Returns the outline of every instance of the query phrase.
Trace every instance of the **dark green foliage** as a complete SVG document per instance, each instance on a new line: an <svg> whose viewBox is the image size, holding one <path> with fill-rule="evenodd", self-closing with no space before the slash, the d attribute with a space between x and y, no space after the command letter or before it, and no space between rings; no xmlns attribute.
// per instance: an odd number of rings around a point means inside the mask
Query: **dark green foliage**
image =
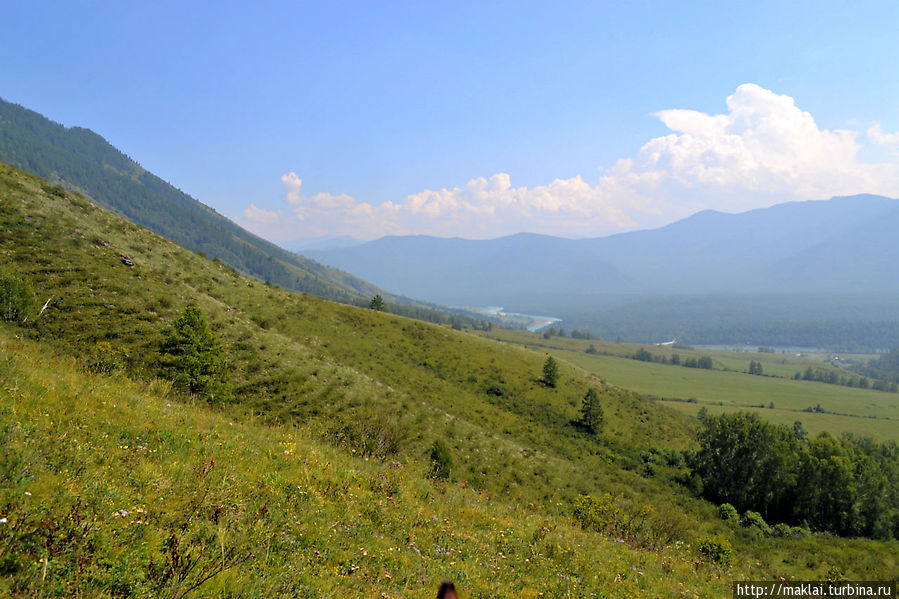
<svg viewBox="0 0 899 599"><path fill-rule="evenodd" d="M604 419L603 411L598 393L595 388L590 388L587 392L582 401L580 423L588 431L593 434L598 434L602 427Z"/></svg>
<svg viewBox="0 0 899 599"><path fill-rule="evenodd" d="M376 311L386 311L386 305L383 298L380 294L375 294L372 298L369 303L369 308Z"/></svg>
<svg viewBox="0 0 899 599"><path fill-rule="evenodd" d="M544 363L543 368L543 373L542 382L548 387L555 388L558 386L559 378L559 369L558 364L552 356L549 356Z"/></svg>
<svg viewBox="0 0 899 599"><path fill-rule="evenodd" d="M895 386L890 384L887 378L871 380L865 376L849 375L844 375L834 370L808 367L804 372L796 372L793 377L794 380L814 381L828 384L859 388L866 389L871 388L879 391L896 392ZM887 376L885 372L877 370L865 369L860 369L864 372L873 376Z"/></svg>
<svg viewBox="0 0 899 599"><path fill-rule="evenodd" d="M705 560L723 568L727 568L734 564L734 551L732 546L728 540L719 536L715 536L701 540L698 545L698 550L700 554Z"/></svg>
<svg viewBox="0 0 899 599"><path fill-rule="evenodd" d="M486 394L497 397L505 397L508 391L505 386L499 383L491 383L486 389Z"/></svg>
<svg viewBox="0 0 899 599"><path fill-rule="evenodd" d="M673 354L669 360L663 355L657 355L652 353L644 348L639 348L632 357L632 358L638 361L659 363L692 368L708 369L710 370L714 368L714 364L711 356L702 356L698 358L690 357L682 361L680 354Z"/></svg>
<svg viewBox="0 0 899 599"><path fill-rule="evenodd" d="M215 339L205 317L198 307L189 306L175 322L162 347L163 353L169 356L164 367L175 384L209 400L218 402L230 400L231 395L230 372L222 346Z"/></svg>
<svg viewBox="0 0 899 599"><path fill-rule="evenodd" d="M649 351L644 348L639 348L634 356L634 360L643 361L649 362L654 361L654 356Z"/></svg>
<svg viewBox="0 0 899 599"><path fill-rule="evenodd" d="M726 521L730 523L738 523L740 518L739 519L739 514L734 506L728 503L722 503L718 509L719 515L721 519Z"/></svg>
<svg viewBox="0 0 899 599"><path fill-rule="evenodd" d="M811 528L846 536L865 536L873 538L889 538L899 535L899 495L895 491L899 482L899 447L894 443L881 444L847 435L840 439L823 434L810 441L799 423L791 427L762 422L755 414L736 413L706 417L698 439L700 447L693 460L694 471L701 476L705 497L716 502L727 502L744 511L742 525L770 534L766 520L796 524L807 523Z"/></svg>
<svg viewBox="0 0 899 599"><path fill-rule="evenodd" d="M750 363L748 374L752 375L756 375L760 376L763 375L763 367L761 362L756 361L752 360Z"/></svg>
<svg viewBox="0 0 899 599"><path fill-rule="evenodd" d="M768 536L772 533L770 526L765 521L761 514L751 510L747 510L739 521L742 527L756 531L764 536Z"/></svg>
<svg viewBox="0 0 899 599"><path fill-rule="evenodd" d="M450 478L453 462L450 450L446 443L442 439L438 439L432 444L429 454L430 466L429 477L440 480L447 480Z"/></svg>
<svg viewBox="0 0 899 599"><path fill-rule="evenodd" d="M29 282L19 274L9 269L1 269L0 274L0 319L10 322L25 322L36 310L36 298Z"/></svg>

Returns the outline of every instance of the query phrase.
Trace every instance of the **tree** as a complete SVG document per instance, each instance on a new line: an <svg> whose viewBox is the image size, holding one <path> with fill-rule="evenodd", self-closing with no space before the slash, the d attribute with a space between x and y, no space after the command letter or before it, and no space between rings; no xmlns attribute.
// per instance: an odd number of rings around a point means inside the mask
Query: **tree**
<svg viewBox="0 0 899 599"><path fill-rule="evenodd" d="M3 270L0 274L0 319L7 321L13 321L22 322L33 313L36 306L36 299L29 282L15 272Z"/></svg>
<svg viewBox="0 0 899 599"><path fill-rule="evenodd" d="M383 298L380 294L376 294L371 300L369 304L369 308L373 310L382 312L386 311L386 305Z"/></svg>
<svg viewBox="0 0 899 599"><path fill-rule="evenodd" d="M759 375L759 376L763 374L763 367L761 362L752 360L750 364L748 373L751 375Z"/></svg>
<svg viewBox="0 0 899 599"><path fill-rule="evenodd" d="M216 340L205 317L199 308L190 305L175 322L163 345L163 352L168 358L165 365L176 385L203 396L212 401L227 401L231 397L230 368L226 360L223 348Z"/></svg>
<svg viewBox="0 0 899 599"><path fill-rule="evenodd" d="M547 386L553 388L557 387L559 378L559 371L557 362L552 356L548 356L543 366L543 383Z"/></svg>
<svg viewBox="0 0 899 599"><path fill-rule="evenodd" d="M604 420L604 416L598 393L595 388L590 388L587 392L582 401L580 422L591 434L598 434L602 427Z"/></svg>
<svg viewBox="0 0 899 599"><path fill-rule="evenodd" d="M449 448L443 440L437 439L432 446L429 453L431 467L429 473L429 477L436 479L443 480L449 479L453 465L452 457Z"/></svg>

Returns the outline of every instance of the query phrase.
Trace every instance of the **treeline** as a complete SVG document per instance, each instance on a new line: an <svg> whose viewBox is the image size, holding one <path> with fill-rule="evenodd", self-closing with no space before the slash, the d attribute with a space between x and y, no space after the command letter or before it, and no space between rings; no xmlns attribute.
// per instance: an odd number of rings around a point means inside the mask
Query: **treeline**
<svg viewBox="0 0 899 599"><path fill-rule="evenodd" d="M729 503L740 511L756 511L767 521L803 526L844 536L861 536L880 539L899 538L899 447L895 442L880 443L846 434L837 439L825 433L810 439L799 421L792 427L768 423L750 412L707 416L698 435L699 448L690 458L690 465L701 482L701 494L707 499L719 504Z"/></svg>
<svg viewBox="0 0 899 599"><path fill-rule="evenodd" d="M796 372L793 377L794 380L813 381L842 386L896 393L899 392L899 386L896 382L891 382L879 378L872 380L864 376L850 375L843 375L834 370L828 370L817 368L808 367L804 372Z"/></svg>
<svg viewBox="0 0 899 599"><path fill-rule="evenodd" d="M544 329L543 335L546 340L554 336L561 337L569 337L573 339L590 340L599 339L588 331L581 331L577 329L573 329L570 333L570 335L566 333L565 329L561 327L558 328L551 327Z"/></svg>
<svg viewBox="0 0 899 599"><path fill-rule="evenodd" d="M895 384L899 382L899 349L895 349L871 361L866 365L857 368L858 372L865 376L891 382Z"/></svg>
<svg viewBox="0 0 899 599"><path fill-rule="evenodd" d="M682 359L680 355L676 353L669 358L663 355L653 354L644 348L640 348L632 357L634 360L694 368L711 370L715 367L711 356L689 357Z"/></svg>
<svg viewBox="0 0 899 599"><path fill-rule="evenodd" d="M400 304L387 301L378 293L368 301L356 299L351 304L361 307L365 307L431 323L449 326L456 330L461 330L467 327L474 330L491 331L494 325L489 316L477 318L464 313L454 311L450 309L443 310L415 304Z"/></svg>

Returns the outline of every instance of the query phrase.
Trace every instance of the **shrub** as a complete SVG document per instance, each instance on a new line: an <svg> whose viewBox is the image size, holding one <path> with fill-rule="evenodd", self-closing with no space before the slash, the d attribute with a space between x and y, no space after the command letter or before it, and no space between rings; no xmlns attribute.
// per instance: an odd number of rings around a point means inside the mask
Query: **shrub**
<svg viewBox="0 0 899 599"><path fill-rule="evenodd" d="M748 509L744 514L741 520L741 524L744 528L757 530L761 533L766 536L771 534L771 528L764 520L762 516L757 512Z"/></svg>
<svg viewBox="0 0 899 599"><path fill-rule="evenodd" d="M439 439L434 442L431 448L429 454L431 466L429 474L430 478L445 480L449 479L453 464L452 457L449 448L443 440Z"/></svg>
<svg viewBox="0 0 899 599"><path fill-rule="evenodd" d="M393 457L398 454L407 437L406 429L394 419L384 414L376 413L371 415L349 414L338 418L338 422L330 433L330 440L336 445L344 448L361 457L370 457L381 460Z"/></svg>
<svg viewBox="0 0 899 599"><path fill-rule="evenodd" d="M719 506L718 511L720 518L730 523L737 524L740 519L739 514L734 506L729 503L724 503Z"/></svg>
<svg viewBox="0 0 899 599"><path fill-rule="evenodd" d="M493 383L487 387L486 391L487 395L499 397L504 397L507 393L507 389L501 384L497 383Z"/></svg>
<svg viewBox="0 0 899 599"><path fill-rule="evenodd" d="M705 560L725 569L734 563L734 551L732 546L728 540L718 536L705 538L699 542L698 549L699 553Z"/></svg>
<svg viewBox="0 0 899 599"><path fill-rule="evenodd" d="M33 291L28 281L16 273L4 270L0 272L0 318L6 321L13 321L22 322L32 315L36 307L36 299Z"/></svg>

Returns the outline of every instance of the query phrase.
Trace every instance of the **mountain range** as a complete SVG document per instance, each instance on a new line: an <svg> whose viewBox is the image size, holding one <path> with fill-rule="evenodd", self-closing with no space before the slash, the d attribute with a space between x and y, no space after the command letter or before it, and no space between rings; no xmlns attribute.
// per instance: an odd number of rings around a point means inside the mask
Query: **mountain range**
<svg viewBox="0 0 899 599"><path fill-rule="evenodd" d="M662 228L588 239L568 239L536 234L521 234L490 240L447 239L422 236L388 237L352 247L303 252L307 256L406 295L447 304L505 304L529 294L586 295L611 294L652 294L871 293L893 293L899 291L899 246L895 242L895 233L899 228L899 201L869 194L819 201L791 202L738 214L707 210Z"/></svg>

